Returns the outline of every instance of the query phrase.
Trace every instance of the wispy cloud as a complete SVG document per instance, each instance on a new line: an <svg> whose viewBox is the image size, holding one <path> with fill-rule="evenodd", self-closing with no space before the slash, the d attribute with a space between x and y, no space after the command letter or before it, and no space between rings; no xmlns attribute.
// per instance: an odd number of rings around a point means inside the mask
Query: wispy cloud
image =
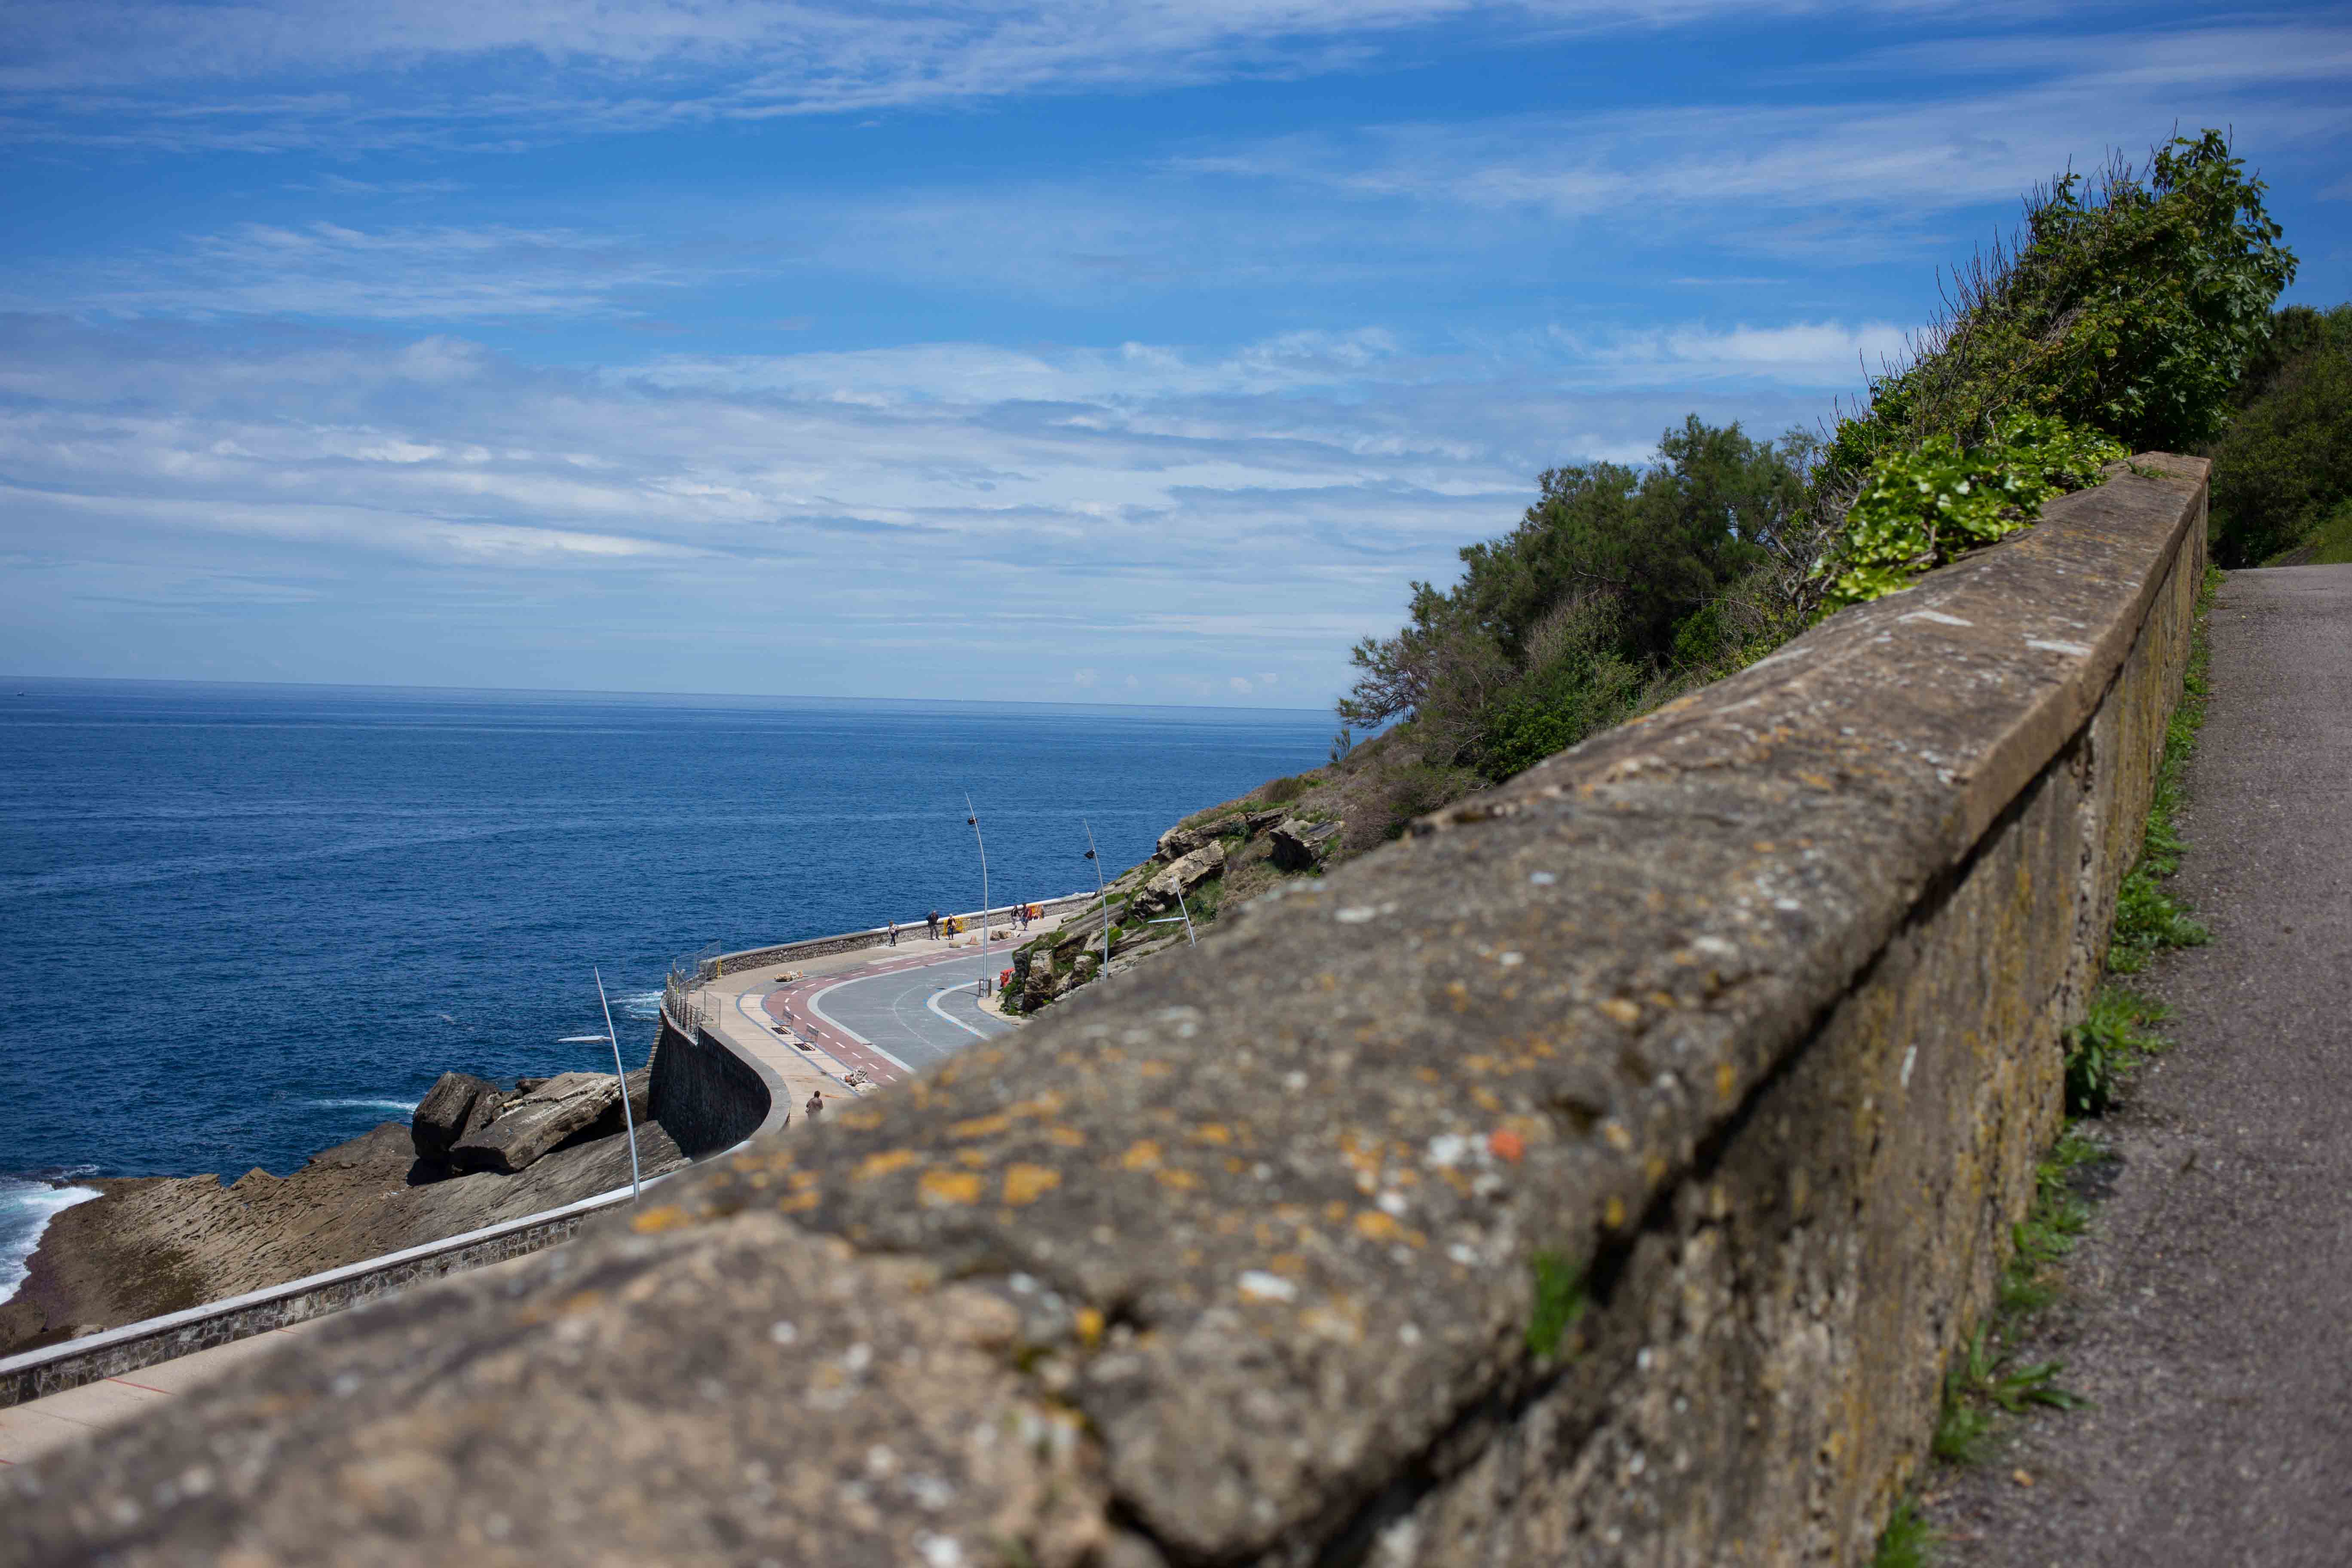
<svg viewBox="0 0 2352 1568"><path fill-rule="evenodd" d="M394 321L457 321L548 315L640 313L625 296L721 279L727 269L688 256L673 245L657 249L625 233L590 234L575 229L452 226L363 228L319 219L299 225L249 223L192 237L177 248L117 257L99 267L26 268L0 289L0 302L20 310L68 308L123 313L260 314Z"/></svg>
<svg viewBox="0 0 2352 1568"><path fill-rule="evenodd" d="M67 539L83 595L110 581L92 562L141 565L106 593L152 596L152 573L180 574L182 600L202 598L200 567L248 600L250 581L339 606L370 593L385 563L436 573L435 597L461 624L490 602L526 620L623 581L648 614L755 635L758 595L782 595L797 635L827 647L880 636L918 649L978 641L1031 664L1097 647L1212 684L1214 695L1318 699L1353 637L1384 627L1409 576L1444 573L1458 545L1509 525L1538 467L1589 456L1640 456L1688 404L1682 380L1695 364L1744 378L1710 413L1812 406L1801 369L1870 334L1832 323L1672 332L1594 344L1548 333L1502 351L1412 343L1388 328L1276 335L1226 350L1143 343L1048 353L952 343L867 353L659 359L641 374L552 373L443 335L406 342L283 332L275 351L225 353L220 334L163 323L99 329L22 318L0 324L0 551L21 557Z"/></svg>
<svg viewBox="0 0 2352 1568"><path fill-rule="evenodd" d="M1727 229L1756 248L1805 251L1843 241L1853 224L1819 225L1840 213L1860 216L1881 244L1904 223L2014 198L2026 188L2109 148L2137 154L2180 125L2233 123L2244 140L2281 152L2320 145L2351 126L2352 27L2282 24L2070 40L2057 50L2047 37L1948 40L1843 61L1840 92L1812 101L1718 101L1601 112L1517 114L1478 120L1376 124L1278 138L1174 160L1183 172L1467 211L1538 211L1559 219L1607 220L1620 226L1706 224ZM1898 97L1871 92L1872 84L1901 79L1908 89ZM2005 81L1989 89L1976 74L1997 69Z"/></svg>
<svg viewBox="0 0 2352 1568"><path fill-rule="evenodd" d="M683 123L930 107L1057 94L1155 90L1227 81L1286 79L1411 64L1442 27L1445 47L1531 43L1601 33L1787 16L1916 17L1939 12L2048 16L2057 8L2037 0L1990 8L1952 0L1229 0L1224 3L938 0L880 8L840 1L537 0L495 6L432 0L391 6L357 0L254 0L230 7L180 0L25 0L11 10L13 58L0 68L0 92L26 111L0 118L0 135L15 140L274 150L299 146L531 145L581 134L656 132ZM450 90L439 72L520 58L537 68L508 75L496 90Z"/></svg>

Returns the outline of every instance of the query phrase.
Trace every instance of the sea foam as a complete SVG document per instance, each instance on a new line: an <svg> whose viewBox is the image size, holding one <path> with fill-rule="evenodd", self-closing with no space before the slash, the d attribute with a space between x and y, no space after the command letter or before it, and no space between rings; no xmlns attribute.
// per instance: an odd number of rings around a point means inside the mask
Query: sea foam
<svg viewBox="0 0 2352 1568"><path fill-rule="evenodd" d="M58 1186L48 1182L12 1176L0 1176L0 1303L11 1300L27 1277L27 1263L50 1219L62 1210L103 1194L94 1189L74 1185Z"/></svg>

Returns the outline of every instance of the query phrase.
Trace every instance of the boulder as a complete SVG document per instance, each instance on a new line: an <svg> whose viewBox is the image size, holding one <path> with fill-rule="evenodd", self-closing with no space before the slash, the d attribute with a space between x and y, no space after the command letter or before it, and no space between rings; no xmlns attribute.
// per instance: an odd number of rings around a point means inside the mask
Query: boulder
<svg viewBox="0 0 2352 1568"><path fill-rule="evenodd" d="M481 1096L498 1093L497 1086L477 1076L457 1071L445 1072L416 1108L412 1119L410 1135L415 1154L425 1160L439 1160L467 1130L468 1120Z"/></svg>
<svg viewBox="0 0 2352 1568"><path fill-rule="evenodd" d="M478 1096L455 1142L460 1142L478 1131L495 1119L510 1100L520 1096L494 1089Z"/></svg>
<svg viewBox="0 0 2352 1568"><path fill-rule="evenodd" d="M1210 826L1186 826L1180 825L1167 829L1159 837L1156 857L1163 862L1172 863L1199 849L1215 837Z"/></svg>
<svg viewBox="0 0 2352 1568"><path fill-rule="evenodd" d="M1248 813L1243 819L1245 835L1253 837L1285 820L1287 814L1285 807L1275 808Z"/></svg>
<svg viewBox="0 0 2352 1568"><path fill-rule="evenodd" d="M1222 842L1213 840L1180 858L1150 879L1134 900L1131 907L1147 918L1175 908L1180 891L1188 892L1203 880L1224 870L1225 851Z"/></svg>
<svg viewBox="0 0 2352 1568"><path fill-rule="evenodd" d="M618 1103L619 1087L610 1075L574 1072L557 1075L530 1093L507 1103L488 1123L464 1135L448 1149L448 1164L459 1171L486 1171L510 1173L525 1169L542 1155L593 1124Z"/></svg>
<svg viewBox="0 0 2352 1568"><path fill-rule="evenodd" d="M629 1117L638 1128L643 1128L649 1120L650 1066L629 1072L626 1079ZM589 1139L620 1134L630 1122L625 1121L620 1101L617 1095L598 1120L577 1137Z"/></svg>
<svg viewBox="0 0 2352 1568"><path fill-rule="evenodd" d="M1055 954L1066 954L1077 950L1090 941L1098 948L1106 921L1102 907L1098 904L1066 921L1052 934L1051 948Z"/></svg>
<svg viewBox="0 0 2352 1568"><path fill-rule="evenodd" d="M1274 827L1271 837L1274 860L1278 868L1286 871L1305 871L1326 858L1333 843L1345 826L1341 821L1311 823L1299 819L1289 819Z"/></svg>

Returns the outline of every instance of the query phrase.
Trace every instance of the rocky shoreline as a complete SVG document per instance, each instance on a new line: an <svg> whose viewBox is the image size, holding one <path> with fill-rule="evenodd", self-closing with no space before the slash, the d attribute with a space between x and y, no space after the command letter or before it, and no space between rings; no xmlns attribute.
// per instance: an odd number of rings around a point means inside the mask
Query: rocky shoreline
<svg viewBox="0 0 2352 1568"><path fill-rule="evenodd" d="M570 1073L499 1087L467 1074L446 1073L409 1123L391 1121L318 1154L285 1178L257 1168L226 1184L215 1173L185 1177L78 1178L71 1184L101 1193L51 1217L15 1297L0 1305L0 1355L12 1354L209 1302L563 1205L626 1185L632 1173L616 1081L609 1075ZM687 1163L675 1141L646 1118L646 1071L628 1078L641 1170L647 1178Z"/></svg>

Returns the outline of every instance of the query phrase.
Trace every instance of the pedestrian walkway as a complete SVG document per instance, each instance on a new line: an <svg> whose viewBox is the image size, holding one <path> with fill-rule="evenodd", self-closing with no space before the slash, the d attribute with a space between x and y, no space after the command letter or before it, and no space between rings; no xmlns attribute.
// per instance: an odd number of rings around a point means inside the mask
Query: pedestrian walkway
<svg viewBox="0 0 2352 1568"><path fill-rule="evenodd" d="M2245 571L2228 577L2210 619L2212 704L2188 775L2185 857L2174 887L2213 933L2210 945L2173 953L2138 985L2174 1009L2163 1029L2178 1045L2141 1075L2127 1106L2104 1124L2118 1156L2112 1192L2068 1267L2069 1293L2044 1343L2024 1346L2023 1360L2063 1360L2062 1384L2093 1402L2086 1409L2030 1417L2009 1450L1927 1507L1949 1565L2167 1568L2342 1564L2352 1561L2352 564Z"/></svg>
<svg viewBox="0 0 2352 1568"><path fill-rule="evenodd" d="M16 1465L102 1428L144 1415L181 1394L251 1358L267 1353L315 1329L325 1320L315 1319L217 1346L0 1410L0 1465Z"/></svg>

